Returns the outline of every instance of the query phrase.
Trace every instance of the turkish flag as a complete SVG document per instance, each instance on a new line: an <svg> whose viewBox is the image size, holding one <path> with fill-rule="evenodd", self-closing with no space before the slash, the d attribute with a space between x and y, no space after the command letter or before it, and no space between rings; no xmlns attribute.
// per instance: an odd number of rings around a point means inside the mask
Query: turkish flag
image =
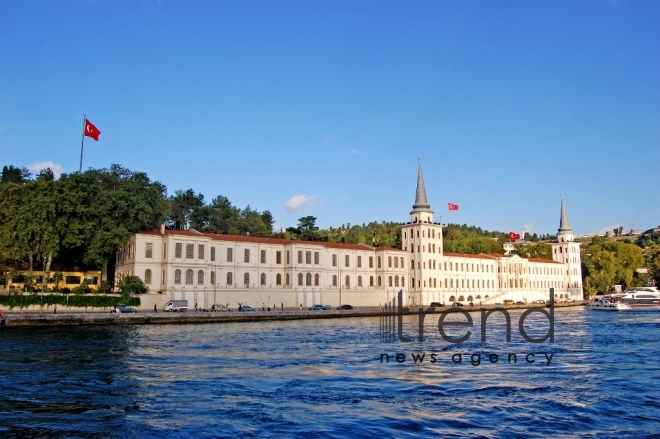
<svg viewBox="0 0 660 439"><path fill-rule="evenodd" d="M521 235L513 232L509 232L510 239L513 240L517 240L521 238Z"/></svg>
<svg viewBox="0 0 660 439"><path fill-rule="evenodd" d="M94 139L96 141L98 141L99 136L101 133L99 129L88 120L86 119L85 118L84 136L90 137Z"/></svg>
<svg viewBox="0 0 660 439"><path fill-rule="evenodd" d="M452 211L453 210L459 210L459 206L457 204L449 203L448 204L448 210Z"/></svg>

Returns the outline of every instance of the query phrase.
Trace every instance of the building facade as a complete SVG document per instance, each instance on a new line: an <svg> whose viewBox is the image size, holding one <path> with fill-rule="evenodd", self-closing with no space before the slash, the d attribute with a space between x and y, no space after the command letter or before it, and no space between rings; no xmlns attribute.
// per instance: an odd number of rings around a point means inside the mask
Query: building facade
<svg viewBox="0 0 660 439"><path fill-rule="evenodd" d="M256 307L267 306L308 307L314 304L376 306L389 302L401 288L407 305L427 305L431 302L451 303L455 301L479 303L501 303L506 299L529 302L539 299L547 300L550 288L555 288L555 297L561 300L582 300L582 281L579 243L574 242L562 198L558 242L553 244L553 260L527 259L514 255L482 255L443 253L443 225L434 221L433 212L428 202L420 162L418 170L416 196L409 222L402 226L402 249L375 247L364 244L341 244L201 233L194 230L183 231L160 229L135 234L127 246L117 252L116 273L139 276L149 287L149 294L143 296L143 305L160 304L173 299L185 299L206 308L217 302L235 308L240 303Z"/></svg>

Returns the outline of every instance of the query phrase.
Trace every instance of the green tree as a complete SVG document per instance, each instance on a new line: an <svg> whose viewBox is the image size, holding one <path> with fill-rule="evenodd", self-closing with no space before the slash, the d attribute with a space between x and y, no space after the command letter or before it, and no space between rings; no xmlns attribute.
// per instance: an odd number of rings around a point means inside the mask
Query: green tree
<svg viewBox="0 0 660 439"><path fill-rule="evenodd" d="M3 166L2 173L0 177L0 184L13 183L24 183L28 181L31 177L30 171L26 168L19 168L9 165L11 166Z"/></svg>
<svg viewBox="0 0 660 439"><path fill-rule="evenodd" d="M179 190L175 191L175 195L169 198L170 211L168 217L168 226L178 230L188 230L194 217L197 224L204 221L203 212L197 212L197 215L194 215L195 211L204 206L204 198L203 194L196 194L193 189L184 190Z"/></svg>
<svg viewBox="0 0 660 439"><path fill-rule="evenodd" d="M583 271L585 292L589 297L598 291L607 292L611 290L614 285L620 285L624 288L637 285L643 281L636 274L637 269L644 265L644 260L641 248L633 244L618 242L602 238L596 238L587 246L583 260Z"/></svg>
<svg viewBox="0 0 660 439"><path fill-rule="evenodd" d="M316 226L316 222L317 218L313 216L305 216L307 217L302 217L297 221L299 221L297 229L300 239L306 241L318 241L319 234L318 233L319 228Z"/></svg>

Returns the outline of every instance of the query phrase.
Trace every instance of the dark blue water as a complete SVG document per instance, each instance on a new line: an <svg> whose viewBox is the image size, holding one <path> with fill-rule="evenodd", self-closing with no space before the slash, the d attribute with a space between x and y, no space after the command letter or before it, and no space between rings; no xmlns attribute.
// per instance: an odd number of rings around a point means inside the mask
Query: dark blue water
<svg viewBox="0 0 660 439"><path fill-rule="evenodd" d="M439 336L436 316L427 317L424 343L379 343L379 318L227 324L6 329L0 332L0 437L67 437L71 438L148 437L419 437L660 437L660 312L599 313L579 308L556 311L555 343L528 343L521 338L517 324L520 313L512 313L512 341L505 342L503 321L490 318L486 344L479 340L480 315L474 314L474 333L466 343L449 344ZM526 326L531 335L547 333L548 320L536 319ZM405 333L416 334L416 318L406 316ZM423 363L412 361L412 354L425 354ZM462 363L451 362L453 354L463 353ZM391 355L389 364L379 361L383 352ZM404 354L406 362L396 363L395 354ZM497 364L488 360L490 354L498 354ZM550 365L543 354L553 355Z"/></svg>

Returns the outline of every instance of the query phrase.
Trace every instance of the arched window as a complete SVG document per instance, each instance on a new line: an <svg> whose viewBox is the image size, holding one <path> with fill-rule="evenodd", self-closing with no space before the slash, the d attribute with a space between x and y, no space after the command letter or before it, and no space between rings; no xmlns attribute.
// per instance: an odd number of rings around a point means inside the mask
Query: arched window
<svg viewBox="0 0 660 439"><path fill-rule="evenodd" d="M290 285L290 277L288 273L285 276L285 283L286 285Z"/></svg>
<svg viewBox="0 0 660 439"><path fill-rule="evenodd" d="M312 284L312 277L311 273L307 273L305 276L305 285L307 286L311 286Z"/></svg>
<svg viewBox="0 0 660 439"><path fill-rule="evenodd" d="M303 284L303 275L304 274L300 273L298 275L298 286L302 286Z"/></svg>
<svg viewBox="0 0 660 439"><path fill-rule="evenodd" d="M394 285L395 287L399 287L399 278L400 277L396 276L394 278Z"/></svg>
<svg viewBox="0 0 660 439"><path fill-rule="evenodd" d="M228 272L227 275L227 285L233 285L233 277L231 272Z"/></svg>
<svg viewBox="0 0 660 439"><path fill-rule="evenodd" d="M337 286L337 275L333 275L332 280L332 286Z"/></svg>
<svg viewBox="0 0 660 439"><path fill-rule="evenodd" d="M381 287L382 285L381 275L380 277L379 275L377 279L378 285L378 287Z"/></svg>
<svg viewBox="0 0 660 439"><path fill-rule="evenodd" d="M318 273L314 275L314 284L315 286L319 286L320 282L320 277Z"/></svg>
<svg viewBox="0 0 660 439"><path fill-rule="evenodd" d="M350 276L348 275L346 275L345 280L345 285L347 288L350 287Z"/></svg>
<svg viewBox="0 0 660 439"><path fill-rule="evenodd" d="M370 276L369 285L371 287L375 286L374 285L374 277L372 276Z"/></svg>
<svg viewBox="0 0 660 439"><path fill-rule="evenodd" d="M403 275L401 278L401 286L404 286L405 284L405 278Z"/></svg>
<svg viewBox="0 0 660 439"><path fill-rule="evenodd" d="M244 284L246 288L249 287L250 283L250 277L249 273L245 273L244 276Z"/></svg>
<svg viewBox="0 0 660 439"><path fill-rule="evenodd" d="M464 301L465 300L463 295L460 295L458 300L460 301Z"/></svg>
<svg viewBox="0 0 660 439"><path fill-rule="evenodd" d="M362 277L360 276L358 276L358 287L362 287Z"/></svg>
<svg viewBox="0 0 660 439"><path fill-rule="evenodd" d="M203 270L199 270L197 276L197 281L198 285L203 285L204 283L204 272Z"/></svg>
<svg viewBox="0 0 660 439"><path fill-rule="evenodd" d="M393 280L392 276L389 276L388 283L389 281L389 287L392 287L393 285Z"/></svg>
<svg viewBox="0 0 660 439"><path fill-rule="evenodd" d="M277 274L276 277L276 284L277 286L281 286L282 282L282 278L281 274Z"/></svg>
<svg viewBox="0 0 660 439"><path fill-rule="evenodd" d="M192 269L188 269L187 271L186 269L186 284L188 285L192 285L193 283L193 271Z"/></svg>
<svg viewBox="0 0 660 439"><path fill-rule="evenodd" d="M145 272L144 278L145 282L145 284L151 284L152 280L152 273L150 269L146 269Z"/></svg>
<svg viewBox="0 0 660 439"><path fill-rule="evenodd" d="M210 277L212 286L213 284L214 286L216 282L215 281L215 273L216 272L212 271Z"/></svg>
<svg viewBox="0 0 660 439"><path fill-rule="evenodd" d="M177 284L181 284L181 270L177 269L176 271L175 269L174 283Z"/></svg>
<svg viewBox="0 0 660 439"><path fill-rule="evenodd" d="M267 285L266 284L266 274L264 273L263 272L260 276L260 284L263 286Z"/></svg>

